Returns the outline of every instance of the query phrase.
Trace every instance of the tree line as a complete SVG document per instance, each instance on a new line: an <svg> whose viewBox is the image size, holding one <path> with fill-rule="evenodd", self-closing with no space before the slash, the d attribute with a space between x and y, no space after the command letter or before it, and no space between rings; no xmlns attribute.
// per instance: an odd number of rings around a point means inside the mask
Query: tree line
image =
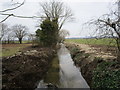
<svg viewBox="0 0 120 90"><path fill-rule="evenodd" d="M70 35L69 34L69 32L67 30L63 29L59 31L58 30L58 25L54 20L52 21L48 20L50 19L45 19L40 25L41 29L37 29L36 31L37 32L33 34L29 33L29 30L27 26L21 24L17 24L10 27L11 26L9 26L5 23L0 23L0 31L1 29L0 36L0 42L3 43L7 43L7 44L11 43L15 43L15 40L18 40L21 45L24 37L25 39L26 37L26 41L28 41L30 43L38 43L39 45L48 46L56 45L59 41L59 43L64 41L66 36Z"/></svg>
<svg viewBox="0 0 120 90"><path fill-rule="evenodd" d="M26 26L19 24L14 25L10 27L6 24L5 23L1 23L0 25L1 31L0 40L1 42L4 41L2 42L7 41L8 45L11 41L12 44L14 41L16 37L21 45L22 44L23 38L28 35L29 35L27 26Z"/></svg>

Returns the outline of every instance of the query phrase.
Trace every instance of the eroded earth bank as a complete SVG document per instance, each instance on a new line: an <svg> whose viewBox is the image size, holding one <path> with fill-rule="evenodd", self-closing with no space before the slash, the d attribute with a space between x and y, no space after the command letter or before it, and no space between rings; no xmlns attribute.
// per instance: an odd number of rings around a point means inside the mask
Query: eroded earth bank
<svg viewBox="0 0 120 90"><path fill-rule="evenodd" d="M118 88L119 90L120 86L120 63L115 59L117 58L107 58L109 59L98 57L96 55L96 57L92 55L89 53L88 53L80 47L79 46L79 45L67 43L66 46L69 50L70 52L75 65L79 67L80 67L80 72L81 70L82 75L87 82L91 89L106 88Z"/></svg>
<svg viewBox="0 0 120 90"><path fill-rule="evenodd" d="M56 53L54 49L52 48L33 47L30 47L28 48L23 51L19 52L15 55L10 57L4 58L2 60L2 83L3 83L2 87L9 90L11 88L34 88L32 89L36 88L39 81L47 71L50 66L50 61L51 63L52 57L53 59Z"/></svg>

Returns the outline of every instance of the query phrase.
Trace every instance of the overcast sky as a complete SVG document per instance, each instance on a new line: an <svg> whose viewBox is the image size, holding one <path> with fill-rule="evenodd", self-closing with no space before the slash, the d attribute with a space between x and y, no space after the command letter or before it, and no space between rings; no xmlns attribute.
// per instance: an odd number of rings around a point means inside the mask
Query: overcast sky
<svg viewBox="0 0 120 90"><path fill-rule="evenodd" d="M69 31L70 32L70 36L68 37L84 37L89 36L92 31L90 31L87 29L82 29L83 23L84 23L94 18L94 19L100 17L102 15L110 12L110 8L111 8L113 3L112 1L114 0L61 0L59 1L63 1L67 6L71 8L75 18L75 21L66 23L63 27L63 29L65 29ZM7 12L9 13L13 13L17 15L30 16L37 15L37 13L40 9L39 3L45 1L47 0L44 0L26 0L25 4L19 8L11 12ZM37 21L33 19L24 19L11 17L4 22L5 23L6 23L11 26L15 24L21 24L26 25L29 29L30 34L31 33L34 33L37 28L35 27L37 23ZM9 8L10 6L9 2L11 1L9 0L0 0L0 8L2 9ZM1 20L5 17L1 16L0 15L0 20ZM22 2L22 0L18 0L21 2ZM48 0L46 1L50 1Z"/></svg>

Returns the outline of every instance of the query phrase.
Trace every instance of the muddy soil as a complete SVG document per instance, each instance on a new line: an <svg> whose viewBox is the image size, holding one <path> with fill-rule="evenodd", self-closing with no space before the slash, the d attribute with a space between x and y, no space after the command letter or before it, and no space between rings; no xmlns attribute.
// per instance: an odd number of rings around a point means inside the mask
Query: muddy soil
<svg viewBox="0 0 120 90"><path fill-rule="evenodd" d="M30 47L26 49L25 48L22 52L18 52L17 54L10 57L4 58L2 60L2 86L5 90L6 89L10 90L10 88L28 88L35 89L37 85L40 80L44 75L47 71L50 65L50 63L56 53L54 49L50 48L31 47Z"/></svg>

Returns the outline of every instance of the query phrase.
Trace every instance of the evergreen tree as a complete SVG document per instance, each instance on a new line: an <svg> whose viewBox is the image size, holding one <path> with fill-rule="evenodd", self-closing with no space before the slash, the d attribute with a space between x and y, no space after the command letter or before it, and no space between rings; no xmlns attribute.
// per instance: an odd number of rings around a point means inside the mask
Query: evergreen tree
<svg viewBox="0 0 120 90"><path fill-rule="evenodd" d="M39 41L41 42L39 43L45 46L55 46L56 45L58 41L58 37L59 35L58 34L59 30L58 29L58 25L55 19L54 20L46 19L45 19L40 26L41 27L41 31L39 28L36 32L36 35Z"/></svg>

